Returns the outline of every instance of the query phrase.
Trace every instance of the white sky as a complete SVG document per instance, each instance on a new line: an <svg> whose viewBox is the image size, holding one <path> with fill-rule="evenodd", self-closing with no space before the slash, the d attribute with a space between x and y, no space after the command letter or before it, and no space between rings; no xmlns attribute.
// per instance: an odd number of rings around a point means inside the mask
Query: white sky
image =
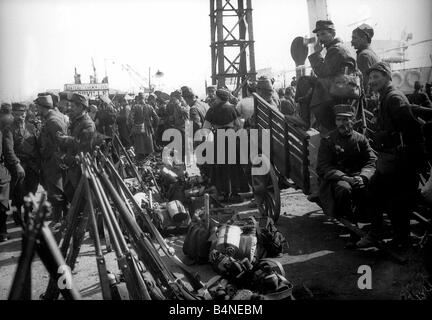
<svg viewBox="0 0 432 320"><path fill-rule="evenodd" d="M29 98L46 89L63 89L64 83L73 83L73 74L75 65L84 82L88 82L91 72L91 56L95 61L100 81L104 75L104 58L107 62L110 87L126 91L137 84L120 67L121 63L128 64L147 78L149 66L153 75L158 69L165 73L162 83L168 92L183 85L189 85L201 96L204 92L204 80L210 81L210 25L208 0L28 0L0 0L0 100L20 100ZM328 0L329 13L336 26L338 35L349 42L353 27L348 25L362 19L369 18L368 22L375 27L375 39L388 39L399 40L403 28L414 34L413 42L432 38L432 1L426 0ZM271 67L275 70L289 70L295 67L290 55L290 44L295 37L309 34L306 0L252 0L253 7L256 65L257 69ZM430 47L420 53L428 56L431 52Z"/></svg>

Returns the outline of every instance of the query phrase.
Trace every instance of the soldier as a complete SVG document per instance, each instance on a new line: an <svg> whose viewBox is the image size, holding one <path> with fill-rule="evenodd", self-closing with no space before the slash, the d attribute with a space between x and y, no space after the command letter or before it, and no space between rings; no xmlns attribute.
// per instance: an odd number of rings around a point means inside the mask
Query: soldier
<svg viewBox="0 0 432 320"><path fill-rule="evenodd" d="M280 108L280 101L276 93L275 92L273 85L273 81L269 78L265 76L261 76L257 81L257 85L256 90L259 95L270 104L279 110Z"/></svg>
<svg viewBox="0 0 432 320"><path fill-rule="evenodd" d="M116 111L114 107L112 102L109 97L105 95L105 96L99 96L100 102L99 108L96 114L95 121L97 127L97 131L107 136L112 137L114 133L114 128L116 117Z"/></svg>
<svg viewBox="0 0 432 320"><path fill-rule="evenodd" d="M367 185L375 171L376 155L370 146L366 137L361 134L354 131L353 126L355 120L353 107L349 105L336 105L334 109L335 113L337 129L330 132L328 136L322 139L319 147L318 158L317 173L320 179L320 183L319 198L325 214L334 217L346 217L357 222L358 217L355 213L361 212L361 210L354 212L354 206L359 207L365 198ZM349 246L353 246L358 240L352 233Z"/></svg>
<svg viewBox="0 0 432 320"><path fill-rule="evenodd" d="M338 103L330 94L329 90L331 78L337 75L344 74L346 66L350 72L354 72L356 68L356 63L354 58L339 38L336 38L336 32L333 22L329 20L320 20L316 22L316 27L312 32L317 34L318 40L313 48L315 52L308 57L312 68L315 74L318 78L311 98L310 107L321 127L322 131L329 131L335 129L335 117L333 111L333 106ZM327 51L324 58L321 53L325 47Z"/></svg>
<svg viewBox="0 0 432 320"><path fill-rule="evenodd" d="M31 192L35 195L39 184L40 159L38 141L38 131L34 125L26 121L27 106L23 103L12 103L12 112L14 119L13 123L4 129L3 134L4 143L10 146L3 151L9 152L8 157L12 160L8 162L13 166L7 166L12 176L11 185L11 194L12 206L17 209L13 214L14 219L17 224L22 225L21 209L23 205L23 200L24 196Z"/></svg>
<svg viewBox="0 0 432 320"><path fill-rule="evenodd" d="M432 103L429 98L427 94L423 92L423 86L419 81L415 81L414 86L414 91L409 97L409 99L410 103L422 106L428 108L432 108Z"/></svg>
<svg viewBox="0 0 432 320"><path fill-rule="evenodd" d="M212 85L207 87L207 96L205 100L206 103L211 107L215 104L216 94L217 87L216 85Z"/></svg>
<svg viewBox="0 0 432 320"><path fill-rule="evenodd" d="M352 31L352 37L351 44L357 51L357 67L361 72L363 76L363 84L366 94L369 94L368 78L366 75L369 68L381 60L379 58L377 55L370 47L371 42L374 35L374 31L372 27L366 24L363 24L358 27Z"/></svg>
<svg viewBox="0 0 432 320"><path fill-rule="evenodd" d="M203 126L205 120L205 116L210 107L207 103L200 101L191 88L187 87L182 87L182 96L190 107L190 119L193 123L193 131L194 133Z"/></svg>
<svg viewBox="0 0 432 320"><path fill-rule="evenodd" d="M356 246L363 247L373 246L381 234L383 214L384 210L390 217L394 233L392 243L397 247L404 247L410 243L409 234L410 216L416 197L419 182L418 171L424 168L424 156L422 146L424 140L418 123L409 110L409 103L405 95L391 84L391 67L386 62L379 62L370 68L368 72L370 88L380 94L380 102L377 117L377 131L373 138L374 142L373 146L378 152L376 172L370 183L370 197L369 202L372 212L372 227L370 233L358 242Z"/></svg>
<svg viewBox="0 0 432 320"><path fill-rule="evenodd" d="M157 127L159 119L154 108L145 103L144 95L139 95L136 104L132 108L130 112L128 122L131 129L132 138L137 160L140 161L146 156L154 152L153 138L154 128Z"/></svg>
<svg viewBox="0 0 432 320"><path fill-rule="evenodd" d="M66 150L65 164L69 167L65 180L65 185L64 187L67 198L70 201L79 182L81 175L81 169L75 158L80 152L84 153L93 151L94 141L96 131L95 124L88 114L89 105L88 98L80 94L74 93L70 100L70 109L68 113L71 120L71 123L69 129L69 135L59 133L58 136L59 145Z"/></svg>
<svg viewBox="0 0 432 320"><path fill-rule="evenodd" d="M130 148L131 146L130 133L131 135L130 128L127 123L131 108L128 101L127 97L125 95L120 101L120 110L116 120L117 128L118 128L119 138L121 142L125 148Z"/></svg>
<svg viewBox="0 0 432 320"><path fill-rule="evenodd" d="M0 242L7 241L9 239L7 231L7 227L6 223L7 219L7 212L9 209L9 197L10 185L11 177L7 169L4 164L3 147L3 143L0 143ZM0 130L0 141L3 141L3 137L2 130Z"/></svg>
<svg viewBox="0 0 432 320"><path fill-rule="evenodd" d="M47 192L48 200L52 203L53 225L54 229L59 227L63 211L66 210L66 201L63 186L63 165L64 151L59 146L58 133L67 134L68 122L64 115L58 111L54 109L52 98L49 94L44 96L39 96L34 102L38 105L39 113L43 119L43 124L41 129L40 138L41 172L41 184Z"/></svg>
<svg viewBox="0 0 432 320"><path fill-rule="evenodd" d="M2 129L6 127L12 123L13 121L13 117L11 113L12 107L11 109L11 104L7 103L3 103L1 104L0 113L0 129Z"/></svg>

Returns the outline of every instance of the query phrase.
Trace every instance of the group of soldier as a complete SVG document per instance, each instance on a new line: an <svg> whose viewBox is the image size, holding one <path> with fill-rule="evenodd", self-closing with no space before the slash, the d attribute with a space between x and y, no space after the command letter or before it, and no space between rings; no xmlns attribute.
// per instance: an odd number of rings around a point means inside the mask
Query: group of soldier
<svg viewBox="0 0 432 320"><path fill-rule="evenodd" d="M351 44L358 51L355 58L336 35L334 24L328 20L319 20L314 31L318 37L313 52L309 57L314 76L310 79L299 79L278 95L274 89L274 81L267 77L260 77L257 82L247 82L248 95L240 100L225 87L208 86L206 100L200 100L190 87L184 86L164 96L151 93L147 97L140 93L134 98L128 95L112 98L101 96L95 102L78 93L63 92L58 95L51 93L40 93L31 106L21 103L3 104L1 110L0 131L2 163L0 167L0 241L7 241L6 218L10 199L16 224L26 223L26 217L22 215L23 197L30 192L35 193L40 183L46 191L53 208L51 226L54 230L59 227L80 177L80 167L76 159L77 153L90 151L103 140L116 137L127 148L133 147L138 162L162 148L168 143L161 138L166 129L175 128L185 135L187 120L192 122L194 132L201 128L237 128L254 126L254 100L251 94L255 92L288 117L302 118L302 104L306 103L322 134L316 169L320 179L319 195L316 199L328 215L345 216L357 221L367 219L372 222L372 229L366 237L358 240L353 234L349 246L364 247L372 245L380 236L384 211L389 214L392 222L395 244L402 245L409 242L409 214L415 200L418 184L418 171L424 167L423 136L407 107L410 103L405 95L392 85L392 71L389 65L379 59L370 46L374 33L373 28L364 24L353 30ZM374 127L376 131L371 140L354 129L358 105L347 99L337 99L329 93L328 80L338 75L357 72L361 76L363 91L367 97L378 96ZM215 168L211 180L218 190L227 197L239 195L245 184L240 167L234 165ZM421 100L428 107L428 97L421 93L417 85L415 98ZM304 83L311 84L314 90L303 90ZM301 96L306 91L310 97Z"/></svg>
<svg viewBox="0 0 432 320"><path fill-rule="evenodd" d="M411 105L407 97L392 84L392 71L389 65L381 60L370 47L374 32L371 26L364 24L353 30L351 43L357 51L357 58L351 56L350 52L336 36L336 31L333 23L327 20L317 22L315 31L318 40L309 59L316 81L309 107L311 112L319 123L323 133L318 154L317 171L321 183L317 200L329 216L350 218L353 222L371 222L371 228L368 234L360 239L353 233L347 247L367 247L375 245L383 236L383 214L387 213L391 222L393 234L392 244L399 248L410 245L410 214L414 207L419 185L419 173L427 167L427 152L425 148L425 137L419 123L410 111ZM354 130L358 105L353 100L336 98L330 95L327 83L334 76L358 72L362 80L362 88L366 97L378 96L377 105L373 121L374 134L366 136ZM326 51L325 57L321 52L325 47Z"/></svg>

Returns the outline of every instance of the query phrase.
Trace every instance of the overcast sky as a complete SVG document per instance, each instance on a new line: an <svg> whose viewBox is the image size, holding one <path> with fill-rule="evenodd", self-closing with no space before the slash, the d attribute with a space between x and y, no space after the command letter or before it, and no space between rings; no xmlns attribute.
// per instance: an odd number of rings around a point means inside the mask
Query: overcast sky
<svg viewBox="0 0 432 320"><path fill-rule="evenodd" d="M92 72L91 61L93 56L100 81L105 74L104 65L106 61L111 88L126 90L137 85L119 65L128 64L147 78L149 66L153 75L159 69L166 75L160 80L152 78L152 82L163 84L168 93L174 88L189 84L198 94L203 95L205 79L210 82L210 25L208 0L95 0L91 1L73 0L0 0L0 100L22 100L47 89L63 89L64 83L73 83L73 74L75 65L84 82L88 82ZM353 27L348 25L364 19L375 27L375 39L388 39L399 40L403 28L414 34L413 42L432 38L432 6L430 0L328 0L329 13L336 26L338 35L349 42ZM290 44L295 37L309 34L306 0L253 0L253 10L256 64L257 69L270 67L274 70L289 70L295 67L290 55ZM425 56L431 53L429 45Z"/></svg>

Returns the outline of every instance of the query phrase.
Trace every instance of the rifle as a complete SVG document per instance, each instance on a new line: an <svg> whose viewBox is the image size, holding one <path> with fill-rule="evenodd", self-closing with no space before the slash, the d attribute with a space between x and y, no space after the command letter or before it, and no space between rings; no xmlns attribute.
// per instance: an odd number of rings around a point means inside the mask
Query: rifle
<svg viewBox="0 0 432 320"><path fill-rule="evenodd" d="M141 300L149 300L151 299L145 283L140 272L136 262L129 249L116 219L104 190L92 167L90 160L86 159L82 159L86 168L86 173L89 178L97 200L100 206L104 220L113 243L113 247L117 258L119 268L123 273L128 291L132 299Z"/></svg>
<svg viewBox="0 0 432 320"><path fill-rule="evenodd" d="M43 193L41 197L38 209L35 215L34 219L29 219L29 223L25 227L22 239L22 251L20 256L15 274L9 295L9 300L31 300L31 266L35 251L36 240L41 231L42 225L48 211L48 207L45 203L46 199L46 193ZM29 208L30 207L29 202L35 202L34 195L30 194L25 200L26 204L26 210L30 211Z"/></svg>
<svg viewBox="0 0 432 320"><path fill-rule="evenodd" d="M84 183L85 190L88 201L88 212L90 217L90 221L93 233L94 242L96 258L96 262L98 270L99 279L101 287L102 292L102 296L104 300L111 300L112 298L109 278L108 277L108 273L106 268L106 264L101 248L99 233L96 220L93 204L93 200L88 180L87 172L84 169L83 171L86 176Z"/></svg>
<svg viewBox="0 0 432 320"><path fill-rule="evenodd" d="M53 280L63 297L68 300L77 300L81 299L80 293L75 287L70 275L66 275L66 285L61 290L59 287L59 279L62 275L59 272L66 264L55 240L53 235L48 227L44 222L45 217L49 206L46 201L46 193L43 193L34 221L33 225L29 224L25 230L26 234L23 238L23 249L15 276L10 294L9 299L13 300L20 299L27 299L31 298L31 264L35 249L50 275L50 280ZM35 204L35 197L31 193L27 200L26 210L28 209L30 200ZM27 285L26 289L21 286Z"/></svg>
<svg viewBox="0 0 432 320"><path fill-rule="evenodd" d="M120 216L133 240L134 246L141 261L145 261L151 270L152 275L156 277L166 289L173 298L181 299L194 300L198 299L194 294L190 293L181 280L175 277L173 273L169 269L162 260L154 245L150 241L145 233L143 233L134 219L132 219L132 214L128 212L126 207L112 184L105 170L102 167L98 174L119 211Z"/></svg>
<svg viewBox="0 0 432 320"><path fill-rule="evenodd" d="M116 205L119 210L120 216L133 239L139 256L142 261L148 262L152 262L151 268L154 274L159 275L162 282L169 285L174 283L177 284L173 293L178 297L180 295L187 299L198 299L185 288L183 283L176 278L166 266L154 246L140 228L134 219L131 219L131 214L127 212L127 208L110 181L105 170L101 169L99 173L104 184ZM164 240L152 222L148 214L143 211L133 197L130 191L121 179L115 170L111 170L110 173L117 181L121 188L125 191L128 198L136 210L136 214L141 213L148 229L168 258L176 265L181 268L195 290L201 290L204 286L178 258L172 249L168 248ZM105 157L104 160L108 168L114 169L112 163Z"/></svg>
<svg viewBox="0 0 432 320"><path fill-rule="evenodd" d="M135 177L136 177L141 185L143 184L143 181L141 176L140 176L136 167L133 163L127 151L121 142L117 134L114 135L116 141L120 147L128 162L132 169L133 169Z"/></svg>

